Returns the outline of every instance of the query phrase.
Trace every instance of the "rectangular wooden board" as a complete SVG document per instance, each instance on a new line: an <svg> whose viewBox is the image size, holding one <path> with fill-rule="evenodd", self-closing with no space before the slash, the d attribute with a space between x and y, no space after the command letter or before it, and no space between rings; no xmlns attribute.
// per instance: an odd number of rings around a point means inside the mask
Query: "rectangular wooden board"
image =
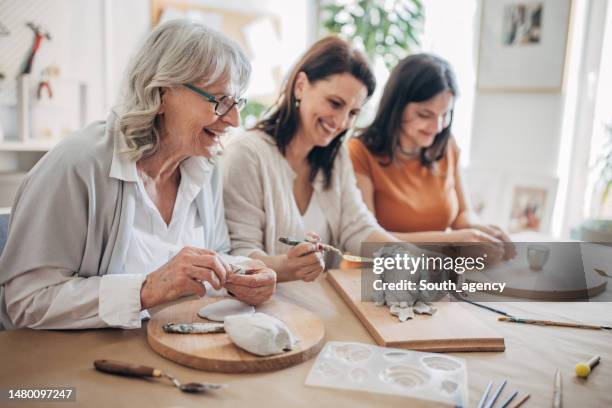
<svg viewBox="0 0 612 408"><path fill-rule="evenodd" d="M434 306L438 309L434 316L416 315L414 319L401 323L396 316L392 316L387 306L377 306L372 302L361 302L361 271L356 269L349 270L329 270L328 278L332 285L349 306L379 345L387 347L402 348L432 352L505 351L505 345L504 338L473 315L468 309L469 305L456 302L436 302Z"/></svg>

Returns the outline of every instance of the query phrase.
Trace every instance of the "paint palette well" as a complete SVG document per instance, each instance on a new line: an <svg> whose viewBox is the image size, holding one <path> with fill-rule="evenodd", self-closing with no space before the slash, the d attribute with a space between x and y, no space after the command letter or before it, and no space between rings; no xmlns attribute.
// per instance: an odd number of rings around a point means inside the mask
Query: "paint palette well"
<svg viewBox="0 0 612 408"><path fill-rule="evenodd" d="M328 342L320 353L307 378L306 385L406 396L445 403L455 406L467 406L468 396L466 362L462 359L445 355L382 347L358 343Z"/></svg>

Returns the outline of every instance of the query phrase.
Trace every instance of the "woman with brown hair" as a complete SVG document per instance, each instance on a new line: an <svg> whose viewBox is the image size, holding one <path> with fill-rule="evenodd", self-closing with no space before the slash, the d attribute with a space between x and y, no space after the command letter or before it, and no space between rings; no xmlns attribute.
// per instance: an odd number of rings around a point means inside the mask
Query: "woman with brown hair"
<svg viewBox="0 0 612 408"><path fill-rule="evenodd" d="M306 242L291 248L277 241L279 237L286 236L301 239L310 232L315 232L320 240L357 254L362 242L396 241L393 237L382 230L364 203L357 188L349 157L343 142L344 137L353 124L362 106L375 89L375 79L365 58L344 41L330 36L315 43L298 62L288 78L276 104L262 121L228 145L224 154L224 193L225 207L233 254L245 255L262 261L277 272L279 281L302 279L306 281L313 281L325 268L324 257L317 245Z"/></svg>
<svg viewBox="0 0 612 408"><path fill-rule="evenodd" d="M381 226L403 241L427 243L440 242L465 242L482 243L495 258L514 256L514 249L505 233L498 226L480 224L469 206L459 171L459 150L452 136L451 129L454 104L458 93L454 74L449 64L441 58L426 54L408 56L394 68L387 83L373 123L348 143L357 181L367 206L375 215Z"/></svg>

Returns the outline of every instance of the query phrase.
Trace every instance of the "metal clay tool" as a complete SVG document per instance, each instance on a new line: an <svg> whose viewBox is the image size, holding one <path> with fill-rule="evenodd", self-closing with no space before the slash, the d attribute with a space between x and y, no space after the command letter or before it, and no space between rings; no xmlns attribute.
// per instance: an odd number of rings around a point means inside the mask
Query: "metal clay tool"
<svg viewBox="0 0 612 408"><path fill-rule="evenodd" d="M278 242L288 245L295 246L299 244L304 242L308 242L321 245L324 250L332 251L340 256L344 259L351 262L366 263L372 263L374 262L372 258L360 257L360 256L345 254L337 248L331 245L307 240L301 241L296 240L285 237L280 237Z"/></svg>
<svg viewBox="0 0 612 408"><path fill-rule="evenodd" d="M188 334L198 334L219 333L223 333L225 332L223 323L168 323L161 326L165 333Z"/></svg>

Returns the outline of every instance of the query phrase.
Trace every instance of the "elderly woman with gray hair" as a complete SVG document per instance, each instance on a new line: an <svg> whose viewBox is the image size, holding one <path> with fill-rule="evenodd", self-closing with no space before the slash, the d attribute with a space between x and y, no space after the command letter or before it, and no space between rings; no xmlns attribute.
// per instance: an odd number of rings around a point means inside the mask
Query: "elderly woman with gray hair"
<svg viewBox="0 0 612 408"><path fill-rule="evenodd" d="M245 89L250 73L250 64L237 45L222 35L193 22L178 20L161 25L152 32L129 68L123 100L106 121L95 122L66 139L46 155L29 173L20 187L13 207L7 244L0 258L0 321L5 328L75 329L105 327L138 328L141 323L141 311L187 295L205 296L206 290L225 290L247 303L258 304L268 299L274 291L277 275L261 263L225 255L231 248L224 215L220 172L214 162L219 141L228 128L239 124L239 110L245 103L238 95ZM237 263L244 262L244 274L235 273Z"/></svg>

